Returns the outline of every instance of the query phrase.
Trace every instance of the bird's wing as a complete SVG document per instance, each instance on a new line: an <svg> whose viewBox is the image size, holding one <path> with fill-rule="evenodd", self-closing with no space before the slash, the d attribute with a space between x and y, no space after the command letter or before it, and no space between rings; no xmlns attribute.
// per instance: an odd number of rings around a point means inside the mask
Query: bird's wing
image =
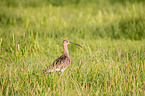
<svg viewBox="0 0 145 96"><path fill-rule="evenodd" d="M63 55L61 56L54 61L53 64L44 70L45 72L49 71L48 72L52 72L54 68L59 68L59 69L64 66L70 62L70 59L66 56ZM64 65L63 66L63 64L64 64ZM50 71L50 70L51 70L52 71Z"/></svg>
<svg viewBox="0 0 145 96"><path fill-rule="evenodd" d="M60 68L64 65L69 63L70 61L69 57L68 57L64 55L61 56L55 60L51 66L55 67Z"/></svg>

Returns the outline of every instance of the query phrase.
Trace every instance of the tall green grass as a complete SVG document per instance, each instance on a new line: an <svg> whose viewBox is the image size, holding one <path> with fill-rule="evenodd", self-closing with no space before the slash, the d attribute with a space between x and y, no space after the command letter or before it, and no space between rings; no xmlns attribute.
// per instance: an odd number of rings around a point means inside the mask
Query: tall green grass
<svg viewBox="0 0 145 96"><path fill-rule="evenodd" d="M0 71L0 90L1 95L47 95L117 95L138 95L143 96L145 89L145 29L144 31L145 23L144 1L140 0L115 0L117 1L109 0L91 0L90 2L85 0L59 0L59 2L52 0L43 0L43 2L39 0L32 1L32 0L21 1L17 0L13 1L9 0L5 1L0 0L0 9ZM68 45L71 62L67 69L61 74L54 72L49 74L45 74L41 71L51 64L56 58L62 54L62 41L65 39L77 43L84 47L81 49L74 45Z"/></svg>

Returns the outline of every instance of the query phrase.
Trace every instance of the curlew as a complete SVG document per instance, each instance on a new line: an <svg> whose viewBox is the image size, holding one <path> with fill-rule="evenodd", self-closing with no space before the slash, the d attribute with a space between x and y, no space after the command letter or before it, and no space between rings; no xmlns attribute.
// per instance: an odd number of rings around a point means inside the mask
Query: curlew
<svg viewBox="0 0 145 96"><path fill-rule="evenodd" d="M68 49L67 45L69 44L73 44L77 45L81 47L80 45L72 42L67 41L69 40L64 40L63 43L63 54L52 63L52 65L45 69L44 70L45 73L47 73L55 71L62 71L63 72L67 67L69 65L70 59L68 51Z"/></svg>

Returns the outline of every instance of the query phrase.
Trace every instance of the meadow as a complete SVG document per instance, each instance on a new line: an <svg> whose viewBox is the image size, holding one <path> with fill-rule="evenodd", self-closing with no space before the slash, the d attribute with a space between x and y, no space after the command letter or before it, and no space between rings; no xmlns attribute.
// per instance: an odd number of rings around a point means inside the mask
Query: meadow
<svg viewBox="0 0 145 96"><path fill-rule="evenodd" d="M123 95L128 96L134 95L135 96L145 96L145 10L145 0L0 0L0 94L3 96L64 96L102 96L110 95L117 96ZM68 45L69 53L71 61L69 66L63 73L53 72L49 74L43 73L42 70L51 65L53 61L63 53L63 48L62 44L63 40L68 40L80 44L83 48L73 45Z"/></svg>

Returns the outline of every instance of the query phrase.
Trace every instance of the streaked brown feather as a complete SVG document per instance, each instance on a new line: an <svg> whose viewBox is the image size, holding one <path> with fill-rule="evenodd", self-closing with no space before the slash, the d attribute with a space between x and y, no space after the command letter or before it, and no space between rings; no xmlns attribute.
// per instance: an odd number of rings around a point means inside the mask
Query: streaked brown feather
<svg viewBox="0 0 145 96"><path fill-rule="evenodd" d="M81 47L80 45L72 42L67 41L69 40L64 40L63 43L63 54L53 62L51 66L45 69L44 70L45 73L49 72L47 73L52 72L55 70L56 71L64 71L67 67L69 64L70 60L68 51L67 44L73 44L77 45Z"/></svg>
<svg viewBox="0 0 145 96"><path fill-rule="evenodd" d="M48 70L55 69L60 69L60 70L65 68L69 65L70 59L69 57L64 54L62 55L53 62L52 65L44 70L46 73Z"/></svg>

